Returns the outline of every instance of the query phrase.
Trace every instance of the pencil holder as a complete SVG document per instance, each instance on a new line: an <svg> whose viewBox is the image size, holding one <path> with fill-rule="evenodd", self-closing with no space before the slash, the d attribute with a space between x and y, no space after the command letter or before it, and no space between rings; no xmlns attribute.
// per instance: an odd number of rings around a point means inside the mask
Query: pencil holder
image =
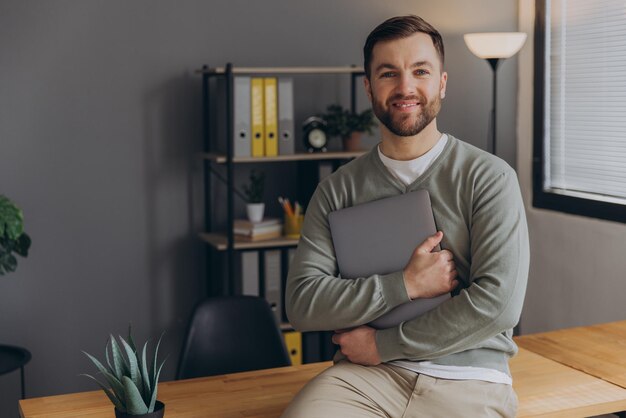
<svg viewBox="0 0 626 418"><path fill-rule="evenodd" d="M290 216L285 214L284 225L284 232L286 237L298 239L300 235L301 230L304 219L304 215L300 215L296 216L294 215Z"/></svg>

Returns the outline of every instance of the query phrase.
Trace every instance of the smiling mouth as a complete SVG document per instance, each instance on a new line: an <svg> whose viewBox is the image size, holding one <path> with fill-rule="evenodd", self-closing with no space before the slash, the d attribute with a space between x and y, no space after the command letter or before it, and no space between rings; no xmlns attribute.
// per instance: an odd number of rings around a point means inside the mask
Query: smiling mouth
<svg viewBox="0 0 626 418"><path fill-rule="evenodd" d="M401 103L392 103L392 107L404 111L410 111L415 109L419 107L420 106L420 102L403 102Z"/></svg>
<svg viewBox="0 0 626 418"><path fill-rule="evenodd" d="M394 103L393 106L401 108L406 108L415 107L419 105L419 103Z"/></svg>

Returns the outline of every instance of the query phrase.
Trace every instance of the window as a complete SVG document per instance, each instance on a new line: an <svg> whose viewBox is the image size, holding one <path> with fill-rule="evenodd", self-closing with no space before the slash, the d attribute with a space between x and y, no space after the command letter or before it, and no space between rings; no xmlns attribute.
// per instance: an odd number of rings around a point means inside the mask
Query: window
<svg viewBox="0 0 626 418"><path fill-rule="evenodd" d="M610 220L626 222L626 3L622 0L536 0L535 43L534 153L533 166L534 183L533 206Z"/></svg>

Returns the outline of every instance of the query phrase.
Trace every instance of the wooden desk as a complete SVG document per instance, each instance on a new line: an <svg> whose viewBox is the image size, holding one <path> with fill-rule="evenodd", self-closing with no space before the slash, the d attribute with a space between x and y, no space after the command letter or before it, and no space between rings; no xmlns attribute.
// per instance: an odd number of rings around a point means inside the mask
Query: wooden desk
<svg viewBox="0 0 626 418"><path fill-rule="evenodd" d="M332 364L327 362L305 365L211 377L161 383L159 387L159 397L166 405L166 418L218 417L223 418L246 417L277 418L293 397L303 385ZM514 387L520 400L519 417L565 417L572 418L603 414L626 409L626 390L523 349L510 363L514 381ZM20 413L23 418L59 418L63 417L110 418L114 416L112 406L101 390L81 393L30 399L20 401Z"/></svg>
<svg viewBox="0 0 626 418"><path fill-rule="evenodd" d="M519 346L553 360L619 386L626 389L626 321L619 321L610 323L566 329L517 337L516 341Z"/></svg>
<svg viewBox="0 0 626 418"><path fill-rule="evenodd" d="M510 361L510 366L513 377L513 386L519 399L518 417L539 417L562 418L587 417L621 411L626 407L626 389L614 385L521 348L518 355Z"/></svg>

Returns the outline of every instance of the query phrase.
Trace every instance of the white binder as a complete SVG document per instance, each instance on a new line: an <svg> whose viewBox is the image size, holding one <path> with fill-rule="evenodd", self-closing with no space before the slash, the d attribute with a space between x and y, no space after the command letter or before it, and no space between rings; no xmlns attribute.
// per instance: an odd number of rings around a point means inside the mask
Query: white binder
<svg viewBox="0 0 626 418"><path fill-rule="evenodd" d="M293 78L281 78L278 79L278 128L279 140L278 149L279 155L287 155L295 153L294 122L294 108L293 85Z"/></svg>
<svg viewBox="0 0 626 418"><path fill-rule="evenodd" d="M233 139L233 155L236 157L251 157L251 141L250 137L251 133L250 125L251 109L251 90L250 77L236 76L234 79L233 91L234 90Z"/></svg>
<svg viewBox="0 0 626 418"><path fill-rule="evenodd" d="M269 304L275 316L278 325L282 322L282 314L281 263L281 250L265 250L265 257L264 276L265 282L265 298Z"/></svg>
<svg viewBox="0 0 626 418"><path fill-rule="evenodd" d="M211 120L211 125L215 125L216 132L217 136L213 146L213 150L223 154L227 154L227 141L232 141L234 157L251 157L251 77L237 76L233 78L233 115L232 137L227 138L227 116L229 111L226 105L226 83L225 79L219 78L216 83L216 90L217 94L210 97L211 105L215 110L215 120Z"/></svg>
<svg viewBox="0 0 626 418"><path fill-rule="evenodd" d="M242 291L242 295L258 296L260 295L259 282L259 255L258 251L242 251L240 256L241 260L241 269Z"/></svg>

